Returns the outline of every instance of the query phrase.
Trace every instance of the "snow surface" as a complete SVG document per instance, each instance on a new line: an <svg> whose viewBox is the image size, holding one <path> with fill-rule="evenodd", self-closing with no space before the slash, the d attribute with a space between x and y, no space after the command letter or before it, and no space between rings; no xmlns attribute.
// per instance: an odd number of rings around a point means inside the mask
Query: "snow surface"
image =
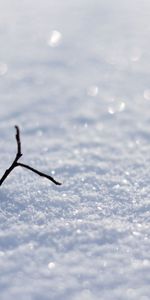
<svg viewBox="0 0 150 300"><path fill-rule="evenodd" d="M0 300L150 300L150 294L150 171L150 0L121 0L37 0L1 0L0 11L0 177L8 167L16 154L15 124L20 125L23 156L20 160L49 174L64 184L57 186L29 171L21 168L15 169L0 188Z"/></svg>

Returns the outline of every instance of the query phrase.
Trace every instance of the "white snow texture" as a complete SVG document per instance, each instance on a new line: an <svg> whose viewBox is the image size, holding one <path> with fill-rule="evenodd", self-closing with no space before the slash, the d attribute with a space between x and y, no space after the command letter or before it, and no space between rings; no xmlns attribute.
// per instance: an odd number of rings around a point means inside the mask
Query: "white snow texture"
<svg viewBox="0 0 150 300"><path fill-rule="evenodd" d="M150 300L150 294L150 121L150 0L144 0L60 0L1 0L0 9L0 178L10 165L16 154L15 124L20 127L23 156L20 161L49 174L62 183L60 187L22 167L15 168L0 188L0 300Z"/></svg>

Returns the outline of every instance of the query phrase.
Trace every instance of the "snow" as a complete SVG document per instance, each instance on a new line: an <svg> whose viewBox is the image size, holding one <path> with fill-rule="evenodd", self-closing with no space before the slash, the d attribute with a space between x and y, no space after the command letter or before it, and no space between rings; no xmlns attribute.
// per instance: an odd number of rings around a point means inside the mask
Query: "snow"
<svg viewBox="0 0 150 300"><path fill-rule="evenodd" d="M15 125L20 126L23 157L19 160L49 174L64 184L58 186L23 168L16 167L0 188L0 300L150 300L150 241L149 237L150 213L150 187L149 183L150 173L150 83L149 79L150 61L149 47L150 43L150 4L148 0L139 1L99 0L90 1L86 0L52 0L34 1L2 0L0 12L0 88L1 92L0 109L0 178L10 165L16 155Z"/></svg>

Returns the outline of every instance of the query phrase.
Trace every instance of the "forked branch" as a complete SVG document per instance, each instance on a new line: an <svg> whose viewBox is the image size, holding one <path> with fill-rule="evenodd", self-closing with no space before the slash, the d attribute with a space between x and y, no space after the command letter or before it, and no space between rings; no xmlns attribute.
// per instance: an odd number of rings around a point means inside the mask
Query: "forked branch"
<svg viewBox="0 0 150 300"><path fill-rule="evenodd" d="M16 156L13 162L10 167L6 170L4 174L0 180L0 185L1 185L15 167L19 166L23 167L32 171L40 176L44 177L48 179L53 182L53 183L57 185L61 185L61 183L57 181L52 177L51 176L37 170L33 168L28 165L21 163L18 162L18 161L23 154L21 152L21 146L20 135L20 131L18 126L15 126L16 130L16 135L17 147L17 151Z"/></svg>

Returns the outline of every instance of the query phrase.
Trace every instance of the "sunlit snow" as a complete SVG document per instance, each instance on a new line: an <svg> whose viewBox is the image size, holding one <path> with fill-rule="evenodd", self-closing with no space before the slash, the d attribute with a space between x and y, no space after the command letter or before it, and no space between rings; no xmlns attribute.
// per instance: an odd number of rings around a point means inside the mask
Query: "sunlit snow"
<svg viewBox="0 0 150 300"><path fill-rule="evenodd" d="M150 300L150 148L150 28L150 0L137 1L103 0L45 0L34 1L2 0L0 8L0 178L15 158L16 152L15 125L19 126L21 133L21 140L23 156L20 161L46 173L62 182L62 186L56 186L48 180L20 167L15 168L0 188L0 300Z"/></svg>

